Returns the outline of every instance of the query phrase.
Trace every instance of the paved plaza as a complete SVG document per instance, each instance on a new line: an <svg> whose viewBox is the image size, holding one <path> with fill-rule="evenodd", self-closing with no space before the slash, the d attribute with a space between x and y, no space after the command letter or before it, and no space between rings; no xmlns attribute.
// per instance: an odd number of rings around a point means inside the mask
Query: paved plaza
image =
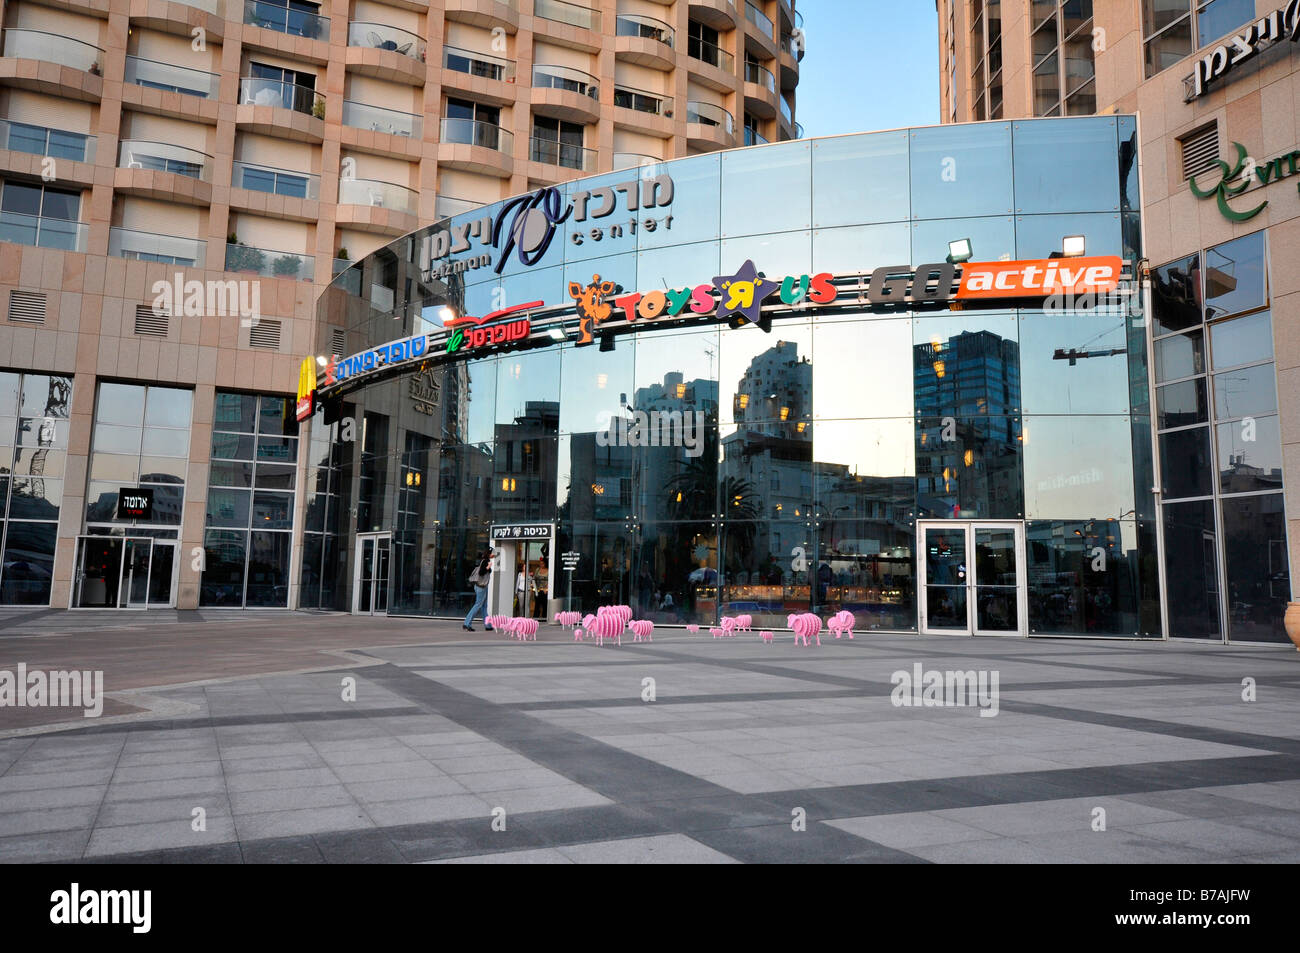
<svg viewBox="0 0 1300 953"><path fill-rule="evenodd" d="M1300 862L1300 656L1291 648L1110 641L953 639L867 633L805 649L782 632L771 646L751 634L723 640L661 628L652 643L597 647L551 625L537 642L516 643L490 633L465 634L456 623L299 613L73 614L49 611L0 615L0 667L101 668L110 702L97 720L64 710L0 709L0 861L287 862L947 862ZM997 714L982 716L980 706L896 706L893 673L925 670L997 673Z"/></svg>

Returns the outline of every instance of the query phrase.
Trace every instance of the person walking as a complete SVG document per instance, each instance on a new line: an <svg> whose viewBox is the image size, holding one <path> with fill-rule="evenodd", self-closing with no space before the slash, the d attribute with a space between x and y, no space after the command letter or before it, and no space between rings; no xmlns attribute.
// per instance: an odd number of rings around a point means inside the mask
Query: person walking
<svg viewBox="0 0 1300 953"><path fill-rule="evenodd" d="M474 616L483 610L486 631L492 631L492 627L486 623L486 609L494 552L489 545L484 551L478 563L469 576L469 581L475 588L475 601L464 621L463 628L467 631L474 631L472 624Z"/></svg>

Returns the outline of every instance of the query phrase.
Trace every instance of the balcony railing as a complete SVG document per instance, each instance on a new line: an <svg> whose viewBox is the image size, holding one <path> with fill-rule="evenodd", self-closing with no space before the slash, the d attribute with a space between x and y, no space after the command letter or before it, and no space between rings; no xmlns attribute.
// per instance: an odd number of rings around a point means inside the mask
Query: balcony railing
<svg viewBox="0 0 1300 953"><path fill-rule="evenodd" d="M422 138L422 117L415 114L344 100L342 121L344 125L395 135L405 136L417 139Z"/></svg>
<svg viewBox="0 0 1300 953"><path fill-rule="evenodd" d="M224 16L224 0L174 0L176 2L220 16Z"/></svg>
<svg viewBox="0 0 1300 953"><path fill-rule="evenodd" d="M796 8L794 11L794 25L798 28L803 30L804 23L804 19L801 13Z"/></svg>
<svg viewBox="0 0 1300 953"><path fill-rule="evenodd" d="M122 168L160 171L188 177L207 182L211 182L212 157L203 152L174 144L138 139L125 139L120 142L118 166Z"/></svg>
<svg viewBox="0 0 1300 953"><path fill-rule="evenodd" d="M763 66L755 62L747 61L745 65L745 81L763 86L769 91L775 92L776 86L773 74Z"/></svg>
<svg viewBox="0 0 1300 953"><path fill-rule="evenodd" d="M101 73L103 61L103 50L97 46L66 36L40 31L24 29L4 29L3 56L23 58L52 62L71 68L90 72L97 75Z"/></svg>
<svg viewBox="0 0 1300 953"><path fill-rule="evenodd" d="M616 85L614 93L614 105L660 116L671 117L673 113L673 101L671 97Z"/></svg>
<svg viewBox="0 0 1300 953"><path fill-rule="evenodd" d="M774 34L774 26L773 21L769 18L749 0L746 0L746 5L745 13L746 17L750 22L755 24L767 37L771 38Z"/></svg>
<svg viewBox="0 0 1300 953"><path fill-rule="evenodd" d="M562 0L534 0L534 14L539 17L598 32L601 28L601 15L599 11Z"/></svg>
<svg viewBox="0 0 1300 953"><path fill-rule="evenodd" d="M571 91L594 99L598 98L599 92L596 77L577 69L556 65L539 64L533 67L532 84L535 88L553 88Z"/></svg>
<svg viewBox="0 0 1300 953"><path fill-rule="evenodd" d="M613 171L620 171L626 169L657 165L665 160L649 155L636 153L616 152L613 156Z"/></svg>
<svg viewBox="0 0 1300 953"><path fill-rule="evenodd" d="M244 23L291 35L323 40L329 40L329 19L319 15L289 8L285 5L275 4L258 0L245 0Z"/></svg>
<svg viewBox="0 0 1300 953"><path fill-rule="evenodd" d="M713 44L695 37L690 37L688 41L688 56L709 64L729 73L734 72L734 57L728 52Z"/></svg>
<svg viewBox="0 0 1300 953"><path fill-rule="evenodd" d="M443 67L451 70L471 75L499 81L513 82L515 77L515 65L512 61L479 53L451 47L444 47Z"/></svg>
<svg viewBox="0 0 1300 953"><path fill-rule="evenodd" d="M125 64L124 81L130 84L209 99L218 97L220 78L218 74L127 55Z"/></svg>
<svg viewBox="0 0 1300 953"><path fill-rule="evenodd" d="M744 145L749 146L761 144L767 144L769 141L756 130L750 127L746 126L744 130Z"/></svg>
<svg viewBox="0 0 1300 953"><path fill-rule="evenodd" d="M778 101L781 114L788 123L793 123L793 115L792 110L788 102L784 96L779 96Z"/></svg>
<svg viewBox="0 0 1300 953"><path fill-rule="evenodd" d="M85 223L50 217L35 216L12 212L0 211L0 241L39 247L53 248L81 252L86 250L88 227Z"/></svg>
<svg viewBox="0 0 1300 953"><path fill-rule="evenodd" d="M561 143L554 140L532 137L530 144L530 160L580 171L593 171L596 163L596 150L587 148L574 144Z"/></svg>
<svg viewBox="0 0 1300 953"><path fill-rule="evenodd" d="M192 267L203 265L206 253L206 242L202 240L172 236L118 227L110 227L108 254L114 257Z"/></svg>
<svg viewBox="0 0 1300 953"><path fill-rule="evenodd" d="M260 275L266 277L276 277L312 281L314 276L314 258L306 255L269 250L241 244L228 243L226 244L225 271Z"/></svg>
<svg viewBox="0 0 1300 953"><path fill-rule="evenodd" d="M83 162L94 162L96 137L88 135L14 121L0 120L0 149Z"/></svg>
<svg viewBox="0 0 1300 953"><path fill-rule="evenodd" d="M338 202L342 204L358 205L391 209L408 214L415 214L418 208L418 193L407 187L379 180L363 179L340 179Z"/></svg>
<svg viewBox="0 0 1300 953"><path fill-rule="evenodd" d="M273 168L248 163L236 160L232 164L232 187L315 201L319 199L320 179L317 175Z"/></svg>
<svg viewBox="0 0 1300 953"><path fill-rule="evenodd" d="M435 208L435 218L441 220L466 212L472 211L482 207L484 203L440 195L436 197Z"/></svg>
<svg viewBox="0 0 1300 953"><path fill-rule="evenodd" d="M509 154L513 153L513 134L497 125L477 120L445 117L441 120L440 131L440 141L448 143L479 146Z"/></svg>
<svg viewBox="0 0 1300 953"><path fill-rule="evenodd" d="M674 30L666 23L651 17L629 14L621 14L616 17L616 36L632 36L656 40L669 46L673 46Z"/></svg>
<svg viewBox="0 0 1300 953"><path fill-rule="evenodd" d="M795 139L801 139L805 137L804 128L800 123L796 122L795 121L794 126Z"/></svg>
<svg viewBox="0 0 1300 953"><path fill-rule="evenodd" d="M240 102L245 105L268 106L288 109L308 115L314 115L317 101L324 102L324 95L313 89L285 81L254 77L243 77L240 82Z"/></svg>
<svg viewBox="0 0 1300 953"><path fill-rule="evenodd" d="M691 101L687 103L686 119L688 123L697 123L703 125L720 127L729 135L734 134L734 118L731 113L722 107L709 103Z"/></svg>
<svg viewBox="0 0 1300 953"><path fill-rule="evenodd" d="M416 34L399 28L372 22L356 21L349 24L348 45L356 47L367 47L396 52L424 63L426 54L426 42Z"/></svg>

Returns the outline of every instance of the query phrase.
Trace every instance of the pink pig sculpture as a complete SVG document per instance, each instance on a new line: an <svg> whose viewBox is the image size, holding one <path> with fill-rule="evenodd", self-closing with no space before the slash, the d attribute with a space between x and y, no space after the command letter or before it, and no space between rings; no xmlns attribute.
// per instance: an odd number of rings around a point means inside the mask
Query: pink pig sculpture
<svg viewBox="0 0 1300 953"><path fill-rule="evenodd" d="M536 642L536 637L539 627L538 620L530 618L513 618L510 622L510 629L520 641L525 641L530 639Z"/></svg>
<svg viewBox="0 0 1300 953"><path fill-rule="evenodd" d="M699 624L686 624L686 630L690 633L695 634L699 632L700 628Z"/></svg>
<svg viewBox="0 0 1300 953"><path fill-rule="evenodd" d="M752 631L752 616L748 614L742 614L735 617L735 627L737 630Z"/></svg>
<svg viewBox="0 0 1300 953"><path fill-rule="evenodd" d="M616 640L617 644L621 646L621 636L625 626L620 615L612 613L604 613L584 620L589 635L595 637L598 645L602 645L605 640Z"/></svg>
<svg viewBox="0 0 1300 953"><path fill-rule="evenodd" d="M835 634L836 640L846 634L851 641L854 637L853 630L856 621L853 614L847 610L842 610L830 619L827 624L827 628Z"/></svg>
<svg viewBox="0 0 1300 953"><path fill-rule="evenodd" d="M765 644L772 644L774 637L774 633L768 630L764 630L759 633L760 637Z"/></svg>
<svg viewBox="0 0 1300 953"><path fill-rule="evenodd" d="M632 620L629 625L634 635L634 642L645 640L653 642L652 634L654 627L653 622L646 620Z"/></svg>
<svg viewBox="0 0 1300 953"><path fill-rule="evenodd" d="M822 620L813 613L801 613L788 616L788 624L794 631L796 645L802 637L805 647L809 644L809 637L816 639L816 644L820 646L819 634L822 628Z"/></svg>

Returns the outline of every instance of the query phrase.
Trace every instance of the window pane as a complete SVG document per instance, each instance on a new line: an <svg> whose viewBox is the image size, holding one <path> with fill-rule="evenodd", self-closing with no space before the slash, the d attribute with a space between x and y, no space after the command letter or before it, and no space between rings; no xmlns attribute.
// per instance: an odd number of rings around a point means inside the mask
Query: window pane
<svg viewBox="0 0 1300 953"><path fill-rule="evenodd" d="M18 414L19 394L21 377L18 373L0 372L0 416L13 417ZM5 435L0 434L0 441L6 439Z"/></svg>
<svg viewBox="0 0 1300 953"><path fill-rule="evenodd" d="M177 430L146 427L143 432L142 449L142 454L157 456L170 456L182 458L186 457L188 453L189 432L185 430Z"/></svg>
<svg viewBox="0 0 1300 953"><path fill-rule="evenodd" d="M1192 0L1143 0L1144 26L1145 35L1149 37L1173 23L1177 19L1188 14Z"/></svg>
<svg viewBox="0 0 1300 953"><path fill-rule="evenodd" d="M1221 373L1214 376L1215 413L1217 418L1226 419L1256 414L1267 414L1277 411L1276 390L1274 376L1274 366L1270 363Z"/></svg>
<svg viewBox="0 0 1300 953"><path fill-rule="evenodd" d="M771 232L807 229L811 226L811 145L806 141L797 141L761 149L731 150L722 153L722 237L730 237ZM759 194L782 195L784 200L772 205L767 215L754 215L753 197Z"/></svg>
<svg viewBox="0 0 1300 953"><path fill-rule="evenodd" d="M1211 0L1197 15L1197 34L1200 45L1205 46L1233 31L1253 18L1255 14L1255 0ZM1283 6L1277 3L1274 8Z"/></svg>
<svg viewBox="0 0 1300 953"><path fill-rule="evenodd" d="M251 436L244 436L214 432L212 436L211 458L217 458L251 460L254 454L255 437Z"/></svg>
<svg viewBox="0 0 1300 953"><path fill-rule="evenodd" d="M257 441L257 460L272 462L295 462L297 455L297 439L285 437L259 437Z"/></svg>
<svg viewBox="0 0 1300 953"><path fill-rule="evenodd" d="M57 520L59 516L63 481L59 479L51 479L16 476L12 478L8 513L11 527L15 525L12 520Z"/></svg>
<svg viewBox="0 0 1300 953"><path fill-rule="evenodd" d="M227 487L248 488L252 486L252 477L253 465L249 463L242 463L213 461L209 466L209 483L215 487Z"/></svg>
<svg viewBox="0 0 1300 953"><path fill-rule="evenodd" d="M261 396L259 408L259 432L263 434L293 436L298 433L298 426L294 412L294 402L288 398L281 397Z"/></svg>
<svg viewBox="0 0 1300 953"><path fill-rule="evenodd" d="M248 533L244 531L237 532L208 530L205 534L205 559L200 592L200 604L204 606L223 606L240 607L243 602L244 575Z"/></svg>
<svg viewBox="0 0 1300 953"><path fill-rule="evenodd" d="M905 221L910 215L910 198L907 190L898 187L908 174L908 140L905 132L891 132L868 136L846 136L813 141L812 157L813 227Z"/></svg>
<svg viewBox="0 0 1300 953"><path fill-rule="evenodd" d="M1079 313L1023 310L1020 322L1020 356L1024 411L1037 414L1124 413L1129 412L1128 369L1124 323L1122 318Z"/></svg>
<svg viewBox="0 0 1300 953"><path fill-rule="evenodd" d="M292 535L287 533L252 532L250 536L246 601L247 606L287 606L288 578Z"/></svg>
<svg viewBox="0 0 1300 953"><path fill-rule="evenodd" d="M1249 316L1210 325L1212 367L1219 369L1272 360L1273 350L1271 319L1269 312L1262 312Z"/></svg>
<svg viewBox="0 0 1300 953"><path fill-rule="evenodd" d="M1200 294L1200 255L1196 255L1159 267L1153 271L1152 305L1153 309L1153 333L1158 335L1200 325L1201 321Z"/></svg>
<svg viewBox="0 0 1300 953"><path fill-rule="evenodd" d="M1190 16L1181 21L1148 41L1146 45L1146 73L1149 77L1172 66L1192 52L1194 48Z"/></svg>
<svg viewBox="0 0 1300 953"><path fill-rule="evenodd" d="M1164 493L1167 498L1209 496L1212 488L1210 468L1211 464L1209 428L1204 427L1163 434L1159 437Z"/></svg>
<svg viewBox="0 0 1300 953"><path fill-rule="evenodd" d="M96 414L96 421L139 427L143 419L145 390L143 386L109 383L100 383L99 396ZM189 423L187 419L185 426Z"/></svg>
<svg viewBox="0 0 1300 953"><path fill-rule="evenodd" d="M1289 569L1283 496L1278 493L1222 501L1225 558L1229 600L1229 635L1233 640L1287 642L1287 637L1281 624L1290 595Z"/></svg>
<svg viewBox="0 0 1300 953"><path fill-rule="evenodd" d="M986 215L1008 215L1013 207L1011 126L1008 122L982 125L933 127L911 131L911 172L912 215L914 219L951 219L956 217Z"/></svg>
<svg viewBox="0 0 1300 953"><path fill-rule="evenodd" d="M1208 421L1208 408L1205 390L1206 385L1204 378L1200 378L1157 388L1157 426L1161 429L1185 426Z"/></svg>
<svg viewBox="0 0 1300 953"><path fill-rule="evenodd" d="M251 503L251 495L249 491L211 488L209 492L207 504L207 526L248 528L249 518Z"/></svg>
<svg viewBox="0 0 1300 953"><path fill-rule="evenodd" d="M1187 502L1163 506L1169 631L1181 637L1218 638L1220 634L1219 619L1217 549L1213 502L1209 501Z"/></svg>
<svg viewBox="0 0 1300 953"><path fill-rule="evenodd" d="M1218 467L1221 493L1250 492L1282 488L1282 460L1279 424L1277 415L1258 417L1251 417L1217 426Z"/></svg>
<svg viewBox="0 0 1300 953"><path fill-rule="evenodd" d="M191 422L191 411L192 391L170 388L152 387L149 390L144 422L146 426L157 426L189 429Z"/></svg>
<svg viewBox="0 0 1300 953"><path fill-rule="evenodd" d="M1060 418L1026 417L1024 423L1024 449L1025 517L1031 519L1087 518L1107 514L1117 515L1133 510L1132 434L1127 416L1074 415L1066 422Z"/></svg>
<svg viewBox="0 0 1300 953"><path fill-rule="evenodd" d="M254 492L252 515L252 526L261 529L291 529L293 513L293 493L284 493L264 492L259 490Z"/></svg>
<svg viewBox="0 0 1300 953"><path fill-rule="evenodd" d="M1210 249L1206 253L1205 293L1206 297L1205 315L1207 320L1264 306L1268 300L1265 253L1265 231L1260 231Z"/></svg>
<svg viewBox="0 0 1300 953"><path fill-rule="evenodd" d="M24 416L41 417L49 417L65 419L69 416L72 385L71 379L66 377L29 374L24 376L22 386L23 390L20 414Z"/></svg>
<svg viewBox="0 0 1300 953"><path fill-rule="evenodd" d="M257 398L250 395L218 392L215 397L213 430L249 433L254 432L255 409Z"/></svg>
<svg viewBox="0 0 1300 953"><path fill-rule="evenodd" d="M43 196L42 213L44 217L68 221L76 221L79 215L80 194L46 189Z"/></svg>
<svg viewBox="0 0 1300 953"><path fill-rule="evenodd" d="M1113 121L1088 120L1051 122L1018 122L1014 124L1015 202L1017 212L1027 213L1119 210L1119 177L1116 129ZM1070 182L1069 188L1061 188L1062 181Z"/></svg>
<svg viewBox="0 0 1300 953"><path fill-rule="evenodd" d="M292 490L295 485L296 467L262 464L258 463L257 468L257 486L261 488L282 489Z"/></svg>
<svg viewBox="0 0 1300 953"><path fill-rule="evenodd" d="M3 190L3 195L0 201L0 207L2 211L34 216L39 216L41 212L41 188L13 182L5 182Z"/></svg>
<svg viewBox="0 0 1300 953"><path fill-rule="evenodd" d="M1176 380L1204 373L1205 365L1203 350L1203 337L1202 332L1196 331L1157 340L1155 344L1155 375L1157 381Z"/></svg>
<svg viewBox="0 0 1300 953"><path fill-rule="evenodd" d="M1035 115L1042 116L1051 115L1052 111L1058 106L1060 98L1058 55L1053 53L1036 66L1033 73Z"/></svg>
<svg viewBox="0 0 1300 953"><path fill-rule="evenodd" d="M20 604L49 604L58 524L51 522L28 523L11 522L8 526L3 557L3 568L0 572L0 602L7 605Z"/></svg>

